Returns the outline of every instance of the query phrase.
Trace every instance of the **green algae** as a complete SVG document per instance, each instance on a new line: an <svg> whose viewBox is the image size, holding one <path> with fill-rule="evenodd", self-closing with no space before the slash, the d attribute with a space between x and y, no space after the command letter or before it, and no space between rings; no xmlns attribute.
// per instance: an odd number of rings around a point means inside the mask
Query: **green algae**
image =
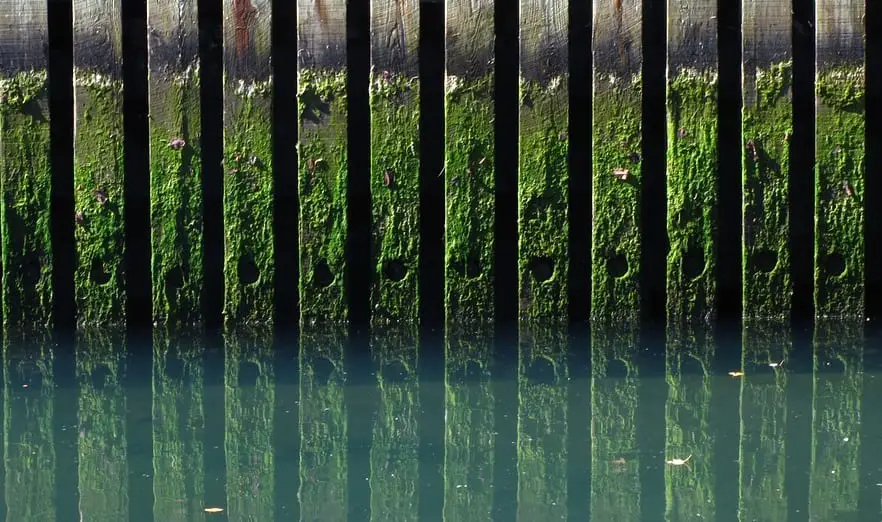
<svg viewBox="0 0 882 522"><path fill-rule="evenodd" d="M200 83L198 65L175 77L150 79L159 88L150 94L163 97L151 100L150 140L152 283L153 321L177 326L201 321L201 296L203 284L203 251L202 246L203 212L201 143Z"/></svg>
<svg viewBox="0 0 882 522"><path fill-rule="evenodd" d="M305 325L322 321L341 324L348 320L345 283L346 262L348 163L347 117L348 110L346 70L301 69L298 74L298 112L300 116L300 134L298 146L300 212L299 216L300 296L301 323Z"/></svg>
<svg viewBox="0 0 882 522"><path fill-rule="evenodd" d="M857 66L824 69L818 73L817 82L815 212L815 312L818 317L837 316L862 316L864 312L865 285L864 249L865 125L865 67Z"/></svg>
<svg viewBox="0 0 882 522"><path fill-rule="evenodd" d="M490 75L477 79L467 79L447 75L446 85L445 112L446 116L445 187L446 204L445 305L448 320L458 323L487 322L494 318L493 286L494 218L495 213L494 122L494 77Z"/></svg>
<svg viewBox="0 0 882 522"><path fill-rule="evenodd" d="M75 216L71 216L75 227L76 268L74 278L78 325L124 325L126 304L124 257L126 248L124 224L125 209L124 192L125 179L123 139L122 82L87 70L75 69L74 198Z"/></svg>
<svg viewBox="0 0 882 522"><path fill-rule="evenodd" d="M787 61L756 69L754 84L744 86L749 95L743 110L742 131L744 143L743 156L743 282L743 315L749 318L788 318L791 310L792 285L789 240L789 212L790 137L793 133L793 115L791 95L792 75L792 61Z"/></svg>
<svg viewBox="0 0 882 522"><path fill-rule="evenodd" d="M49 211L51 195L50 132L47 72L43 70L33 70L0 79L0 189L3 198L0 210L0 229L2 233L2 294L3 322L6 327L51 326L52 289L52 268L51 227Z"/></svg>
<svg viewBox="0 0 882 522"><path fill-rule="evenodd" d="M667 261L667 307L669 320L713 320L716 314L716 275L718 184L717 176L718 80L715 72L685 69L673 74L668 83L667 160L667 227L670 246Z"/></svg>
<svg viewBox="0 0 882 522"><path fill-rule="evenodd" d="M640 303L639 270L642 245L640 233L640 209L642 170L642 106L641 75L635 75L623 79L610 74L600 74L595 77L593 116L594 127L593 146L593 200L591 313L593 317L612 319L626 319L638 316Z"/></svg>
<svg viewBox="0 0 882 522"><path fill-rule="evenodd" d="M224 275L225 293L223 316L227 326L271 323L273 318L274 257L273 204L271 80L249 83L240 80L235 85L228 77L226 89L234 89L226 102L223 163L224 169L224 219L225 241Z"/></svg>
<svg viewBox="0 0 882 522"><path fill-rule="evenodd" d="M371 259L373 270L371 299L372 325L376 327L396 322L415 324L419 322L419 215L419 177L420 169L419 146L419 78L388 74L384 71L372 73L370 94L371 114L371 172L372 228Z"/></svg>
<svg viewBox="0 0 882 522"><path fill-rule="evenodd" d="M520 127L518 193L520 314L521 318L564 323L568 318L568 80L566 76L551 78L547 85L521 78L520 89Z"/></svg>

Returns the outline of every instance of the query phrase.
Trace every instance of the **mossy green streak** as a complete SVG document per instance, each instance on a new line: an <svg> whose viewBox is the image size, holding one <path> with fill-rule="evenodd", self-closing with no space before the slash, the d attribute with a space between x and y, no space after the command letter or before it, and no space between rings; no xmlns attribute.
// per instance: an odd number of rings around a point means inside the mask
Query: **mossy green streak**
<svg viewBox="0 0 882 522"><path fill-rule="evenodd" d="M2 291L3 323L7 326L34 327L51 326L52 290L52 261L50 209L51 188L50 137L47 72L43 70L34 70L0 78L0 188L3 196L0 219L2 226Z"/></svg>
<svg viewBox="0 0 882 522"><path fill-rule="evenodd" d="M346 266L345 249L348 225L347 214L348 161L347 154L347 109L346 70L301 69L298 78L298 110L301 119L298 149L299 157L300 247L300 303L302 324L310 324L317 321L344 323L348 317L344 283Z"/></svg>
<svg viewBox="0 0 882 522"><path fill-rule="evenodd" d="M815 266L815 304L817 316L862 316L864 312L865 274L864 258L865 138L865 72L862 66L843 67L822 70L817 76L816 153L815 207L816 211Z"/></svg>
<svg viewBox="0 0 882 522"><path fill-rule="evenodd" d="M718 117L717 112L717 77L715 72L685 69L673 74L668 83L667 160L667 227L670 246L667 262L667 307L669 319L713 320L716 310L716 260L718 183L717 142Z"/></svg>
<svg viewBox="0 0 882 522"><path fill-rule="evenodd" d="M743 289L743 312L745 317L777 318L784 319L790 316L792 290L791 267L789 243L789 183L790 166L789 141L793 131L793 115L791 95L792 62L788 61L755 71L755 99L750 103L746 103L743 112L743 201L744 223L743 264L744 268Z"/></svg>
<svg viewBox="0 0 882 522"><path fill-rule="evenodd" d="M636 317L639 313L639 270L641 251L640 220L640 186L642 178L642 112L641 75L633 75L628 79L601 73L595 79L593 161L592 292L591 316L601 318L620 319Z"/></svg>
<svg viewBox="0 0 882 522"><path fill-rule="evenodd" d="M76 215L70 217L75 227L76 269L74 280L79 325L123 325L125 321L126 300L124 259L126 246L124 224L125 209L124 192L125 176L124 172L122 82L87 70L75 69L74 203Z"/></svg>
<svg viewBox="0 0 882 522"><path fill-rule="evenodd" d="M165 119L151 119L150 137L151 167L152 287L154 321L174 324L193 323L201 318L200 302L203 280L203 255L202 244L203 214L201 148L200 90L198 68L164 81L166 88L162 102Z"/></svg>
<svg viewBox="0 0 882 522"><path fill-rule="evenodd" d="M226 126L224 136L224 219L225 241L224 277L225 287L224 320L227 325L269 323L273 320L274 261L271 86L269 81L248 86L240 82L227 107Z"/></svg>
<svg viewBox="0 0 882 522"><path fill-rule="evenodd" d="M448 320L458 323L482 322L491 321L494 315L493 288L494 216L495 212L494 123L494 81L492 75L477 79L467 79L451 76L447 77L445 108L446 116L446 150L445 154L446 214L445 303Z"/></svg>
<svg viewBox="0 0 882 522"><path fill-rule="evenodd" d="M415 324L419 321L419 211L419 118L419 79L396 75L390 76L374 72L371 81L370 99L372 116L371 141L371 156L372 242L371 247L373 272L371 305L373 326L379 326L395 322ZM400 267L404 276L397 280L402 274L395 273Z"/></svg>
<svg viewBox="0 0 882 522"><path fill-rule="evenodd" d="M568 113L568 82L566 76L552 78L546 86L522 78L520 89L520 142L518 187L520 310L521 318L563 323L568 319ZM545 269L551 273L542 274Z"/></svg>

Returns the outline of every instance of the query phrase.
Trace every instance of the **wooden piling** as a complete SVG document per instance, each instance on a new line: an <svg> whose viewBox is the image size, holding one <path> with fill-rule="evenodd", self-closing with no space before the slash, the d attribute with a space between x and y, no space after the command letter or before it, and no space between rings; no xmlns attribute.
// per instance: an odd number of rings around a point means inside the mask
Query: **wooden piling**
<svg viewBox="0 0 882 522"><path fill-rule="evenodd" d="M642 0L603 0L594 2L593 50L594 54L593 93L593 133L592 142L593 166L592 295L591 316L623 319L638 317L640 309L640 264L642 244L640 232L640 219L642 164Z"/></svg>
<svg viewBox="0 0 882 522"><path fill-rule="evenodd" d="M270 48L271 24L271 0L223 0L223 43L224 143L223 147L225 252L224 257L224 272L225 292L223 313L225 323L229 325L272 322L274 281L272 128L272 94L273 90Z"/></svg>
<svg viewBox="0 0 882 522"><path fill-rule="evenodd" d="M126 245L124 225L125 210L124 185L122 43L121 0L73 0L74 134L74 215L76 268L74 280L78 325L121 326L125 324L126 304L126 276L124 262Z"/></svg>
<svg viewBox="0 0 882 522"><path fill-rule="evenodd" d="M865 185L865 104L866 88L864 26L865 2L861 0L817 0L816 5L816 90L815 213L815 316L832 317L838 316L863 317L865 301L864 223Z"/></svg>
<svg viewBox="0 0 882 522"><path fill-rule="evenodd" d="M742 5L743 35L743 108L742 117L743 161L742 195L743 207L743 315L747 318L775 318L783 320L789 317L792 304L792 271L789 226L790 139L793 133L792 84L792 25L791 2L787 0L745 0Z"/></svg>
<svg viewBox="0 0 882 522"><path fill-rule="evenodd" d="M196 0L147 0L149 94L151 242L152 253L151 266L153 321L177 326L201 320L201 295L203 288L203 254L202 243L203 221L201 123L198 13Z"/></svg>
<svg viewBox="0 0 882 522"><path fill-rule="evenodd" d="M562 323L568 321L568 185L569 181L568 156L569 75L568 70L568 6L565 0L520 0L520 102L519 106L518 239L520 318Z"/></svg>
<svg viewBox="0 0 882 522"><path fill-rule="evenodd" d="M485 322L492 320L495 314L493 261L495 248L494 222L495 210L495 142L494 1L490 0L446 0L445 125L445 162L444 166L446 211L445 244L445 285L444 300L447 319L456 323Z"/></svg>
<svg viewBox="0 0 882 522"><path fill-rule="evenodd" d="M420 209L419 202L420 144L419 33L419 3L415 0L371 0L371 66L370 91L371 135L371 168L370 179L372 211L371 262L372 269L371 322L376 326L397 322L419 324L419 267Z"/></svg>
<svg viewBox="0 0 882 522"><path fill-rule="evenodd" d="M298 59L299 169L300 305L302 326L321 321L343 324L348 318L345 278L346 265L348 160L348 118L346 50L346 0L306 0L298 3Z"/></svg>
<svg viewBox="0 0 882 522"><path fill-rule="evenodd" d="M669 321L682 320L713 320L716 315L717 284L716 279L718 188L718 62L717 35L717 0L668 0L667 97L667 228L670 245L667 264L667 313Z"/></svg>
<svg viewBox="0 0 882 522"><path fill-rule="evenodd" d="M36 0L4 0L0 5L4 14L0 16L0 188L2 211L0 219L0 241L2 245L2 300L3 322L7 327L51 326L52 290L52 251L49 213L51 192L50 137L50 117L48 107L48 31L47 4Z"/></svg>

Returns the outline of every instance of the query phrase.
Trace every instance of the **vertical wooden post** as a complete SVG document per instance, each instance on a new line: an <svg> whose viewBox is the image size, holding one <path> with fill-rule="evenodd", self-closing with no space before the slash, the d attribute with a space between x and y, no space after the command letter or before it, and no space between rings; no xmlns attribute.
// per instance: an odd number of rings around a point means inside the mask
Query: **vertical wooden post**
<svg viewBox="0 0 882 522"><path fill-rule="evenodd" d="M445 164L444 168L446 208L445 247L445 307L447 319L456 323L486 322L494 318L493 265L494 250L495 172L494 89L495 85L494 60L494 0L446 0L445 141Z"/></svg>
<svg viewBox="0 0 882 522"><path fill-rule="evenodd" d="M865 63L864 20L866 9L864 0L817 0L816 5L816 111L815 246L815 309L817 317L838 316L864 316L865 271L864 261L865 99Z"/></svg>
<svg viewBox="0 0 882 522"><path fill-rule="evenodd" d="M718 202L718 131L718 102L717 0L668 0L667 98L667 227L670 244L667 267L667 308L669 320L712 320L716 314L716 270L717 240L716 233Z"/></svg>
<svg viewBox="0 0 882 522"><path fill-rule="evenodd" d="M346 0L305 0L298 3L298 112L300 118L298 152L299 157L300 289L301 324L305 325L319 321L341 323L347 320L347 292L344 286L346 265L348 160L347 119L348 115L346 51Z"/></svg>
<svg viewBox="0 0 882 522"><path fill-rule="evenodd" d="M569 79L568 72L568 3L563 0L520 0L520 77L518 206L519 236L518 240L520 317L524 319L536 319L564 323L568 318L568 152Z"/></svg>
<svg viewBox="0 0 882 522"><path fill-rule="evenodd" d="M47 3L36 0L5 0L0 3L0 57L0 192L2 199L2 218L0 222L0 240L2 244L2 305L4 325L17 327L34 326L50 326L52 303L52 255L49 213L51 186L50 143L50 117L48 107L48 30Z"/></svg>
<svg viewBox="0 0 882 522"><path fill-rule="evenodd" d="M152 297L154 321L174 325L199 321L201 317L201 295L203 283L203 259L202 240L203 220L199 46L197 0L147 0L148 36L151 220L152 235Z"/></svg>
<svg viewBox="0 0 882 522"><path fill-rule="evenodd" d="M225 257L224 266L225 295L223 314L227 325L271 322L273 317L273 287L275 278L273 252L272 95L273 89L270 56L271 0L223 0L224 144L223 148Z"/></svg>
<svg viewBox="0 0 882 522"><path fill-rule="evenodd" d="M790 154L789 141L793 131L792 88L792 17L790 0L744 0L742 4L743 36L743 106L742 121L743 143L743 315L748 318L788 318L791 310L792 280L789 241L789 198Z"/></svg>
<svg viewBox="0 0 882 522"><path fill-rule="evenodd" d="M125 248L124 223L124 186L122 44L121 0L73 0L74 132L74 184L76 269L74 283L79 325L124 325L126 304L124 258Z"/></svg>
<svg viewBox="0 0 882 522"><path fill-rule="evenodd" d="M642 0L599 0L594 2L593 50L594 54L592 151L593 157L592 296L591 313L593 317L618 318L633 318L640 314L639 271L642 245L640 233L640 211L642 168L642 80L643 58L641 47L642 29Z"/></svg>
<svg viewBox="0 0 882 522"><path fill-rule="evenodd" d="M371 122L371 167L370 180L372 207L371 263L373 268L371 299L372 324L379 326L393 322L419 323L419 189L420 155L419 136L420 104L418 47L419 43L419 3L415 0L371 0L371 57L370 100Z"/></svg>

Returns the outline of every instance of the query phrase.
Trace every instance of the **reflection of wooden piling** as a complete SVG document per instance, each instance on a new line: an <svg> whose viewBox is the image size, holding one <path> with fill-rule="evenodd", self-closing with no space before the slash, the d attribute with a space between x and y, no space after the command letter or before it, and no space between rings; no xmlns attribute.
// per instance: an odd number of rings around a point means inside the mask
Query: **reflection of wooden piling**
<svg viewBox="0 0 882 522"><path fill-rule="evenodd" d="M48 32L47 3L35 0L3 4L4 14L0 19L0 129L0 202L3 210L0 225L0 240L2 244L2 304L4 324L15 327L48 326L52 307L52 255L49 212L51 184L49 112L48 107Z"/></svg>
<svg viewBox="0 0 882 522"><path fill-rule="evenodd" d="M372 324L379 325L400 321L415 324L419 322L419 257L420 217L419 179L420 167L420 90L418 48L419 44L419 3L415 0L372 0L371 19L371 56L370 99L371 123L371 166L370 179L372 210L371 263L373 276L371 298Z"/></svg>
<svg viewBox="0 0 882 522"><path fill-rule="evenodd" d="M568 6L565 0L520 0L520 74L518 208L519 236L518 242L520 315L522 319L539 319L565 323L568 316L568 161L569 76L568 71Z"/></svg>
<svg viewBox="0 0 882 522"><path fill-rule="evenodd" d="M122 44L121 0L73 0L74 127L74 217L76 261L74 281L78 319L79 324L123 325L125 320L126 304L124 256L125 249L124 222L125 211L124 186Z"/></svg>
<svg viewBox="0 0 882 522"><path fill-rule="evenodd" d="M865 165L865 62L864 19L866 10L864 1L818 0L816 4L817 43L816 50L815 253L815 316L863 316L865 283L864 243Z"/></svg>
<svg viewBox="0 0 882 522"><path fill-rule="evenodd" d="M494 0L446 0L445 145L446 225L445 230L445 306L448 319L457 322L486 321L494 317L493 275L495 198L494 63Z"/></svg>
<svg viewBox="0 0 882 522"><path fill-rule="evenodd" d="M198 46L199 38L196 0L149 0L147 5L149 90L151 225L153 319L158 322L189 323L199 320L203 279L202 225L203 221L200 85Z"/></svg>
<svg viewBox="0 0 882 522"><path fill-rule="evenodd" d="M641 250L640 211L642 168L642 81L643 59L641 45L643 0L638 0L594 2L593 136L592 141L593 169L592 288L592 317L631 318L638 316L640 302L639 287Z"/></svg>
<svg viewBox="0 0 882 522"><path fill-rule="evenodd" d="M346 263L348 161L347 118L348 114L346 52L346 0L307 0L298 2L298 53L299 176L300 298L301 322L304 326L316 321L344 322L347 318L346 291L344 284Z"/></svg>
<svg viewBox="0 0 882 522"><path fill-rule="evenodd" d="M743 152L743 310L746 317L787 318L791 310L792 280L789 240L789 215L790 138L793 133L792 87L792 20L790 0L748 0L742 3L743 35L743 96L744 104L742 124Z"/></svg>
<svg viewBox="0 0 882 522"><path fill-rule="evenodd" d="M667 227L670 244L667 271L667 308L669 318L710 319L715 318L717 286L716 278L718 183L718 83L717 0L668 0L667 99Z"/></svg>

